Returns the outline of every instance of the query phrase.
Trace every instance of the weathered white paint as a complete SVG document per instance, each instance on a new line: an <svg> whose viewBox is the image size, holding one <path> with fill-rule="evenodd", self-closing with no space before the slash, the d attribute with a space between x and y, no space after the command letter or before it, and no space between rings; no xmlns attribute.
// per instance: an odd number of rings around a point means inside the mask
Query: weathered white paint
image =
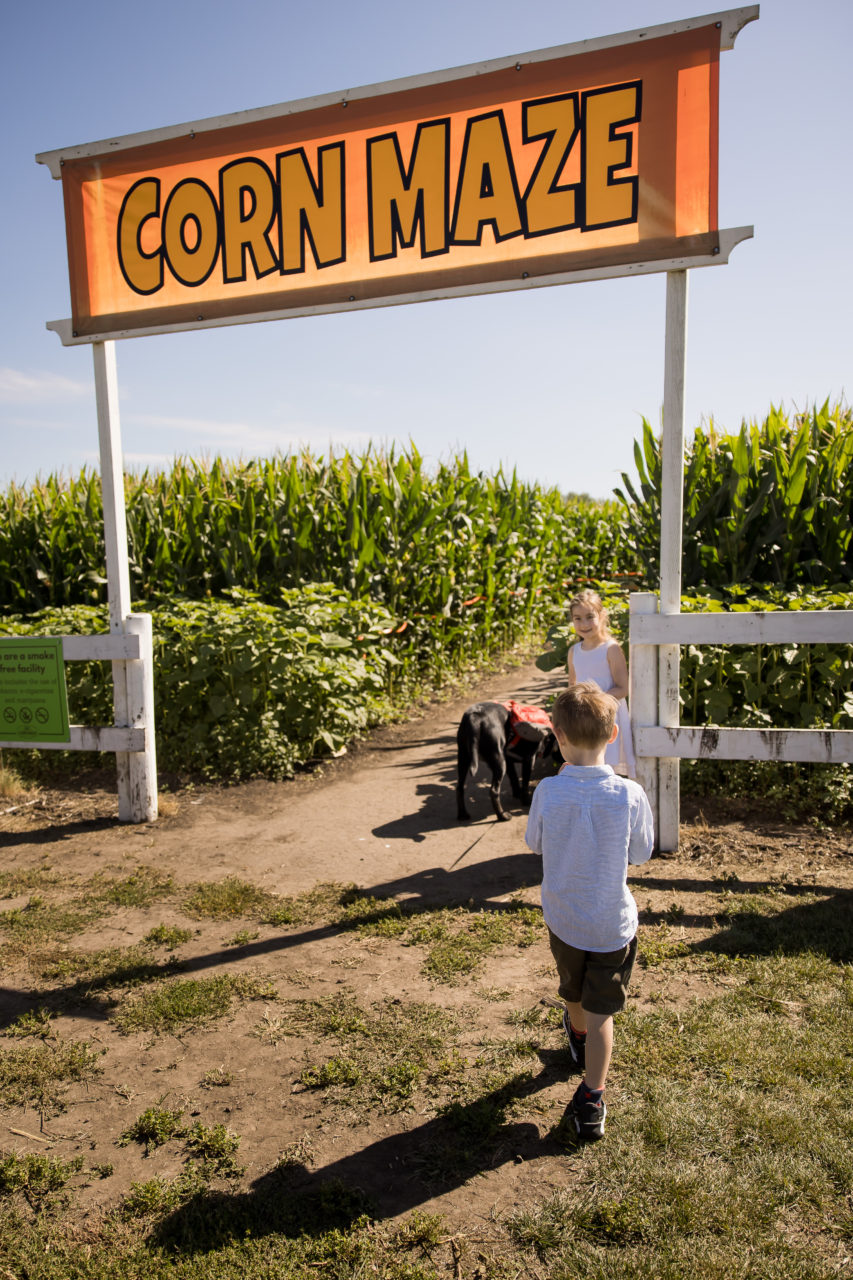
<svg viewBox="0 0 853 1280"><path fill-rule="evenodd" d="M115 343L99 341L92 344L94 365L102 484L110 630L111 635L121 641L132 635L137 640L137 656L112 658L114 719L116 728L148 730L141 747L115 748L120 821L130 822L153 821L157 815L157 793L153 693L153 675L150 615L132 615L131 601Z"/></svg>
<svg viewBox="0 0 853 1280"><path fill-rule="evenodd" d="M660 614L668 616L679 614L682 583L681 565L682 561L685 377L687 326L688 273L683 270L667 273L664 392L662 445L660 573ZM678 847L680 804L679 762L659 754L657 836L659 849L674 852ZM658 650L658 724L677 727L679 721L680 654L678 644L660 643Z"/></svg>
<svg viewBox="0 0 853 1280"><path fill-rule="evenodd" d="M100 634L87 636L79 635L58 637L62 640L64 661L103 660L127 661L140 658L140 638L136 635L114 635Z"/></svg>
<svg viewBox="0 0 853 1280"><path fill-rule="evenodd" d="M661 782L661 762L678 764L679 759L691 758L822 763L853 763L853 730L692 727L663 723L660 709L658 723L652 723L655 663L650 654L665 654L682 644L836 643L853 645L853 611L782 611L758 613L669 613L658 612L656 596L637 592L630 597L629 641L630 713L639 777L648 793L658 831L670 816L674 803L677 823L678 802ZM677 832L675 844L657 841L660 849L677 848ZM657 663L658 671L665 668L663 658Z"/></svg>
<svg viewBox="0 0 853 1280"><path fill-rule="evenodd" d="M658 763L656 757L644 755L638 750L636 735L638 727L652 727L657 725L658 709L658 661L656 646L631 643L629 673L629 706L632 726L636 726L633 731L638 780L646 791L655 819L655 830L657 839L658 799ZM654 593L633 593L630 598L630 607L632 623L635 616L657 615L658 599Z"/></svg>
<svg viewBox="0 0 853 1280"><path fill-rule="evenodd" d="M695 727L666 728L637 726L635 730L635 749L645 755L673 755L682 758L717 758L733 760L794 761L821 763L853 763L853 730L779 729Z"/></svg>
<svg viewBox="0 0 853 1280"><path fill-rule="evenodd" d="M96 751L113 752L144 752L146 748L146 739L149 732L144 728L118 728L114 726L89 727L74 725L69 730L69 740L65 742L41 742L35 743L31 741L11 742L4 741L1 747L48 750Z"/></svg>
<svg viewBox="0 0 853 1280"><path fill-rule="evenodd" d="M119 796L119 816L121 820L135 822L152 822L158 817L158 802L156 768L156 749L154 727L154 705L152 619L150 614L133 614L124 621L127 631L140 642L140 657L126 662L128 723L133 728L149 729L143 749L127 756L129 768L129 784L127 793Z"/></svg>
<svg viewBox="0 0 853 1280"><path fill-rule="evenodd" d="M763 612L688 613L666 616L631 613L630 638L632 644L704 644L713 645L738 644L821 643L853 643L853 611L836 610Z"/></svg>

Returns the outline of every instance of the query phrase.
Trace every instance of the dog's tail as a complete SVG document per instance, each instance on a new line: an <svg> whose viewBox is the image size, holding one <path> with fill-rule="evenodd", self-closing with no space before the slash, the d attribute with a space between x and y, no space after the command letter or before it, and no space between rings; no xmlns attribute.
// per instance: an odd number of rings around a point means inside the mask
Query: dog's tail
<svg viewBox="0 0 853 1280"><path fill-rule="evenodd" d="M460 725L457 735L459 775L459 784L462 785L466 777L471 773L476 776L479 765L478 736L466 718Z"/></svg>

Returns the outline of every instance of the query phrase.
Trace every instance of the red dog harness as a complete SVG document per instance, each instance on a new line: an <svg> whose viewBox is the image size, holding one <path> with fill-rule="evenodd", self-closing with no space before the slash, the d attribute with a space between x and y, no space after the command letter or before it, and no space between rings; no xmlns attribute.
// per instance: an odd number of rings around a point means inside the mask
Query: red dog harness
<svg viewBox="0 0 853 1280"><path fill-rule="evenodd" d="M522 739L529 742L534 742L541 745L548 733L552 731L551 720L542 708L520 704L512 700L503 704L510 712L508 750L515 748Z"/></svg>

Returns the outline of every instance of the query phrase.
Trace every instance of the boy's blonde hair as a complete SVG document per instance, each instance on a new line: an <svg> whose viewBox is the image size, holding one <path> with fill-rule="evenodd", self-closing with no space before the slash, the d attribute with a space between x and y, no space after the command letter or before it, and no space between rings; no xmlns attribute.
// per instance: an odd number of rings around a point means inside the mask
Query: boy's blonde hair
<svg viewBox="0 0 853 1280"><path fill-rule="evenodd" d="M568 609L570 619L574 608L591 608L603 618L605 629L608 629L609 615L598 593L590 589L583 589L570 599Z"/></svg>
<svg viewBox="0 0 853 1280"><path fill-rule="evenodd" d="M575 684L557 694L550 713L553 728L562 732L570 743L583 750L594 750L608 743L613 732L618 706L616 699L604 692L592 680Z"/></svg>

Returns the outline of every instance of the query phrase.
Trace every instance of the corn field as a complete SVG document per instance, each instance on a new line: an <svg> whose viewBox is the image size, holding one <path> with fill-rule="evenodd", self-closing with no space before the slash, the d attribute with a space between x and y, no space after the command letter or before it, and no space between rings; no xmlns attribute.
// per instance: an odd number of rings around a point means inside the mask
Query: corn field
<svg viewBox="0 0 853 1280"><path fill-rule="evenodd" d="M697 429L687 453L684 487L683 584L685 589L726 589L735 584L771 585L782 588L825 587L853 582L851 538L853 531L853 486L850 481L853 458L853 409L839 403L832 407L828 403L790 418L774 407L761 423L744 423L736 436L718 432L712 422L707 430ZM660 442L644 419L642 440L635 443L635 462L639 480L638 487L623 473L623 489L615 490L625 512L627 538L633 545L647 579L657 580L659 561L661 474Z"/></svg>
<svg viewBox="0 0 853 1280"><path fill-rule="evenodd" d="M473 474L464 455L430 473L414 447L404 451L318 457L305 453L245 464L181 460L167 473L146 473L125 478L131 584L135 601L219 598L237 589L276 604L282 590L313 582L331 583L355 597L382 603L405 627L427 616L447 636L459 630L459 646L487 637L489 648L510 642L537 618L562 607L562 583L633 569L623 538L617 504L563 497L557 490L521 483L516 476ZM96 474L87 471L67 481L54 476L25 490L12 485L0 498L0 612L26 613L39 608L104 602L106 591L100 484Z"/></svg>

